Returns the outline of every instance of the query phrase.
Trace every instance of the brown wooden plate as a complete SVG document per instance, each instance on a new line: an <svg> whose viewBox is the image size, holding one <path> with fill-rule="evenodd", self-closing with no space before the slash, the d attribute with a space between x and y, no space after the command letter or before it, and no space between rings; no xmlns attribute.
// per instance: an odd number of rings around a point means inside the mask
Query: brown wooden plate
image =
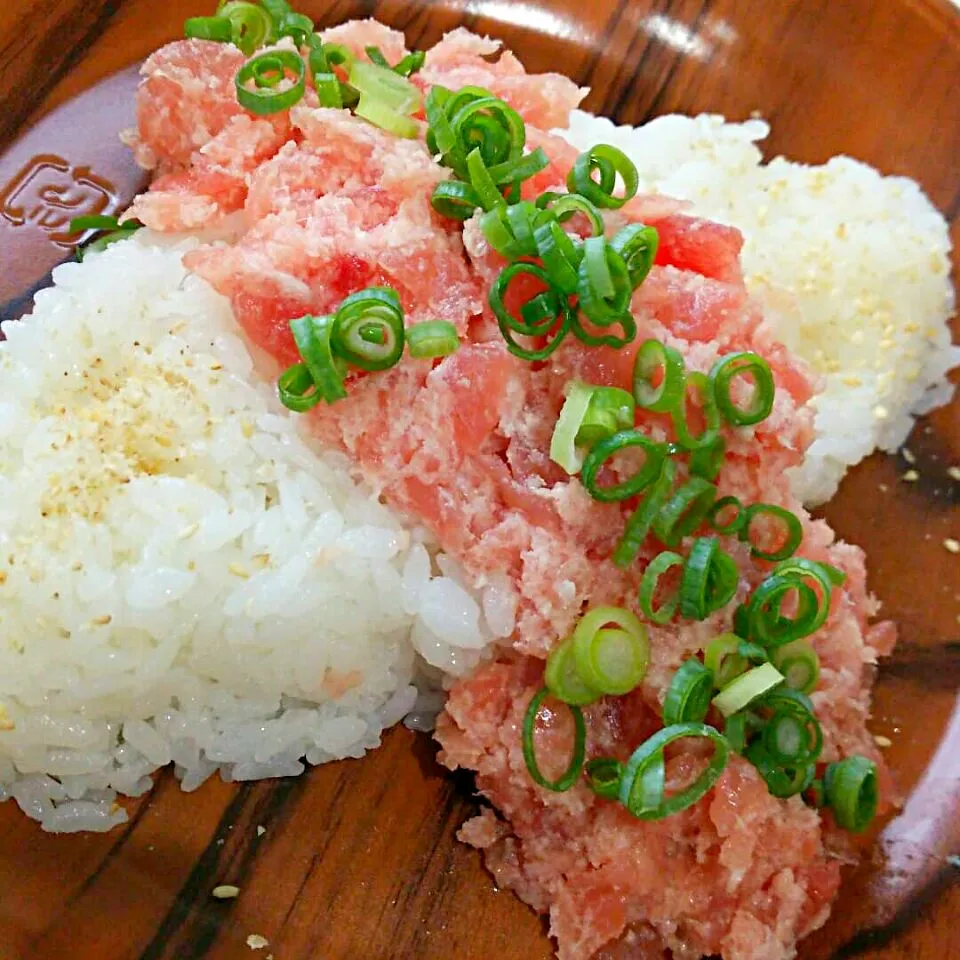
<svg viewBox="0 0 960 960"><path fill-rule="evenodd" d="M126 804L131 822L105 836L46 836L11 804L0 805L0 960L179 960L268 956L281 960L356 958L547 958L552 952L541 922L510 894L496 892L476 853L454 841L455 828L474 810L470 781L441 773L430 740L397 728L373 756L314 769L299 779L235 786L214 780L187 797L165 773L147 797ZM406 31L410 45L429 45L457 23L504 38L531 70L559 69L592 90L586 106L622 122L638 122L659 113L711 111L741 120L756 110L774 123L767 151L814 163L843 151L892 173L914 176L950 220L955 245L960 238L960 13L946 0L753 0L439 0L433 3L300 1L297 6L325 25L356 15L375 16ZM960 401L919 424L910 443L921 479L905 484L903 458L874 457L851 473L825 513L840 535L865 546L873 588L901 629L901 644L878 673L873 730L893 741L888 754L908 802L849 877L830 923L802 946L801 957L944 958L960 956L954 929L960 920L960 872L946 859L960 850L960 559L943 548L946 537L960 537L960 485L946 471L960 460ZM0 9L0 291L0 317L22 311L53 265L72 253L65 225L76 213L121 209L145 181L115 137L132 119L133 65L180 32L185 17L208 12L211 0L6 0ZM236 901L212 902L209 890L223 882L242 888ZM270 941L262 953L251 953L245 940L254 933Z"/></svg>

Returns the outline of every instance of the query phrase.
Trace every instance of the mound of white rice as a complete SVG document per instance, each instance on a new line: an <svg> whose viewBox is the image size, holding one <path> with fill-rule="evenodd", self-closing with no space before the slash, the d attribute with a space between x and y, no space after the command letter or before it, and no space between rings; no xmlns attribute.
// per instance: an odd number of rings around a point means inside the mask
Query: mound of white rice
<svg viewBox="0 0 960 960"><path fill-rule="evenodd" d="M464 589L449 558L431 555L417 530L406 530L338 457L317 455L297 432L304 421L279 407L270 384L258 380L226 301L180 266L185 248L141 235L55 272L56 287L38 294L32 318L3 326L8 340L0 344L0 800L11 797L47 830L107 829L127 818L114 797L149 790L151 772L173 761L185 790L194 789L216 770L232 781L299 773L309 763L359 755L378 743L382 731L416 707L423 660L451 675L474 666L491 640L512 632L514 603L508 584L488 585L478 594Z"/></svg>
<svg viewBox="0 0 960 960"><path fill-rule="evenodd" d="M952 392L944 374L960 362L960 348L952 346L947 323L954 305L949 262L950 242L946 222L911 179L881 176L869 166L841 156L813 168L779 158L764 166L757 144L770 130L758 119L734 125L717 116L664 116L638 128L616 125L577 110L567 131L558 131L581 150L603 141L621 147L639 168L642 189L690 200L696 213L738 227L746 237L742 261L749 288L765 305L768 321L782 341L824 377L824 390L815 400L817 437L793 479L798 496L813 505L833 495L847 468L878 448L893 451L908 437L915 416L949 400Z"/></svg>

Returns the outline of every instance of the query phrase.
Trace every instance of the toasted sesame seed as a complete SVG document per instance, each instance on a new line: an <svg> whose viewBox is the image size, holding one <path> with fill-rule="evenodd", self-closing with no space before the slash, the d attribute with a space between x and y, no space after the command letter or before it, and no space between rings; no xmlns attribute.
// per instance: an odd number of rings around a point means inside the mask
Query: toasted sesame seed
<svg viewBox="0 0 960 960"><path fill-rule="evenodd" d="M112 620L112 615L108 614L103 614L105 615L100 615L92 619L91 623L98 626L104 626L109 624Z"/></svg>
<svg viewBox="0 0 960 960"><path fill-rule="evenodd" d="M241 565L235 562L228 565L228 570L231 574L244 579L248 579L250 575L248 571Z"/></svg>
<svg viewBox="0 0 960 960"><path fill-rule="evenodd" d="M960 483L960 466L955 466L948 467L947 473L950 478Z"/></svg>
<svg viewBox="0 0 960 960"><path fill-rule="evenodd" d="M944 547L952 554L960 554L960 541L953 538L946 538L943 542Z"/></svg>
<svg viewBox="0 0 960 960"><path fill-rule="evenodd" d="M246 943L249 948L254 951L264 949L269 945L269 941L261 935L257 934L251 934L246 938Z"/></svg>
<svg viewBox="0 0 960 960"><path fill-rule="evenodd" d="M222 900L234 899L239 895L240 891L238 886L225 884L216 886L210 893L214 898Z"/></svg>
<svg viewBox="0 0 960 960"><path fill-rule="evenodd" d="M875 735L874 739L878 747L885 748L892 746L892 740L885 736L881 735Z"/></svg>
<svg viewBox="0 0 960 960"><path fill-rule="evenodd" d="M0 704L0 731L9 731L14 730L16 725L9 715L4 705Z"/></svg>
<svg viewBox="0 0 960 960"><path fill-rule="evenodd" d="M912 470L908 470L903 474L902 479L906 482L910 483L915 482L919 479L919 474L916 470L910 469Z"/></svg>
<svg viewBox="0 0 960 960"><path fill-rule="evenodd" d="M881 483L877 485L880 492L884 493L888 492L889 488L887 484Z"/></svg>
<svg viewBox="0 0 960 960"><path fill-rule="evenodd" d="M901 451L902 455L904 459L907 463L912 465L916 463L916 457L909 448L904 447Z"/></svg>

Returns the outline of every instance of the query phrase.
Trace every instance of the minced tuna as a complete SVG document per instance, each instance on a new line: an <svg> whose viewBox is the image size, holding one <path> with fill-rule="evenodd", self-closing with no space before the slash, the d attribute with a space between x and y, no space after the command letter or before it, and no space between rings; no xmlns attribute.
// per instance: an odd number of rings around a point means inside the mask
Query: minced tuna
<svg viewBox="0 0 960 960"><path fill-rule="evenodd" d="M681 351L690 370L708 371L720 354L751 349L769 361L778 388L772 415L752 429L726 430L727 455L717 483L720 494L785 506L802 519L802 556L828 561L848 574L825 625L812 639L821 661L821 681L813 697L825 737L824 761L859 752L878 763L885 799L893 790L867 727L872 663L894 643L892 626L869 624L878 607L866 590L864 556L806 513L790 491L786 471L800 463L813 434L808 402L816 386L807 368L774 340L742 280L739 231L692 216L686 204L663 197L638 197L608 218L609 228L643 220L660 231L658 261L630 305L639 330L631 348L588 348L570 339L545 363L531 364L509 354L486 302L486 291L504 263L488 246L475 218L464 225L438 217L430 205L431 190L450 175L418 140L401 140L341 110L323 109L309 99L267 121L250 117L236 103L231 80L244 57L231 48L192 39L169 45L146 61L134 144L141 162L161 174L131 213L156 230L215 229L220 238L189 253L187 265L227 297L247 335L283 366L298 359L288 321L305 313L332 312L345 295L374 284L394 287L410 324L440 317L454 322L461 336L461 349L441 361L409 360L377 375L351 374L347 399L311 413L318 438L345 451L390 504L427 527L478 586L506 575L517 605L515 628L494 658L455 685L437 727L442 763L475 771L479 789L495 806L464 826L461 838L483 850L494 877L548 918L562 957L575 960L595 955L692 958L718 953L730 960L776 960L792 956L798 939L825 922L849 849L830 819L799 799L775 800L751 764L735 756L713 790L688 810L659 822L644 822L581 785L557 795L535 785L521 753L520 728L530 698L543 684L544 661L587 607L609 603L636 610L637 571L662 548L650 539L632 569L620 570L609 559L630 510L594 500L548 457L551 436L570 379L628 388L636 345L653 336ZM561 75L530 75L495 43L458 29L429 52L416 84L481 85L509 102L526 120L528 144L545 148L551 164L524 186L533 194L562 187L577 152L547 131L564 125L583 92ZM704 622L650 626L651 663L641 686L626 697L602 699L586 709L588 756L626 757L659 726L664 692L677 666L730 626L732 610L770 570L736 540L723 544L738 564L740 579L736 600ZM357 51L376 43L392 62L406 53L403 36L368 20L345 24L323 35ZM545 771L562 767L571 747L567 713L543 712L537 748ZM695 746L668 753L668 785L683 785L706 762ZM636 424L655 438L667 439L667 419L641 411Z"/></svg>

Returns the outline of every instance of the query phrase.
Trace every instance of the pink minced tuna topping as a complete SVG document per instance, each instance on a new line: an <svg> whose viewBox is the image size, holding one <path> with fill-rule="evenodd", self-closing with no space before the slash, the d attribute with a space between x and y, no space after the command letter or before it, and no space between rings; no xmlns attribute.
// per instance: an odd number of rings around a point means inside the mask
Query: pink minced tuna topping
<svg viewBox="0 0 960 960"><path fill-rule="evenodd" d="M717 483L720 494L785 505L804 522L803 556L828 561L848 573L825 626L812 638L823 667L814 700L825 737L824 761L859 752L877 761L886 798L891 794L888 774L866 728L872 663L895 642L891 624L869 625L877 606L866 590L863 554L806 513L790 492L784 471L799 463L812 436L810 374L770 334L742 282L738 231L687 215L684 204L662 197L638 197L607 219L611 228L638 220L657 226L661 240L657 264L632 301L638 329L634 347L591 349L569 339L546 364L529 364L509 354L486 304L486 291L504 262L490 250L475 219L462 225L434 214L430 191L450 174L432 159L421 140L400 140L342 110L321 109L311 92L293 109L266 119L251 117L236 102L232 79L245 57L233 47L189 39L162 48L145 63L133 144L139 161L159 175L130 213L159 231L215 228L230 241L205 244L188 254L188 266L228 297L245 332L283 365L298 359L287 322L305 313L332 311L346 294L379 283L397 289L409 323L440 317L455 322L464 343L454 355L439 361L404 360L386 373L351 376L346 400L311 413L319 438L346 451L392 505L426 526L476 580L506 573L517 592L517 626L498 657L455 686L437 728L443 763L476 771L478 786L496 807L464 825L462 838L483 850L492 873L538 911L548 914L561 957L672 955L685 958L718 953L731 960L774 960L792 955L798 939L825 921L848 850L831 820L794 799L776 800L750 764L735 756L715 788L692 808L660 822L642 822L581 786L557 795L535 786L522 759L519 728L530 697L543 683L544 660L586 607L606 602L636 609L637 572L661 547L648 541L637 567L621 572L610 560L629 508L594 501L548 457L549 442L570 379L629 388L635 345L652 336L682 351L689 369L707 371L719 355L748 348L768 359L778 387L773 415L753 429L727 430L728 453ZM584 92L559 74L528 75L515 57L488 40L457 29L430 51L416 84L482 85L517 108L527 124L528 144L545 148L551 165L524 186L529 195L562 186L576 151L546 131L563 126ZM705 622L650 627L651 664L641 687L626 697L604 699L586 709L589 755L625 757L657 728L666 686L677 666L730 624L732 609L765 575L768 567L735 541L724 543L741 568L738 599ZM407 53L402 35L367 20L347 23L323 35L357 51L376 43L392 62ZM565 713L546 711L537 747L545 773L563 767L572 738ZM668 756L668 782L682 786L706 763L696 746L682 746ZM637 425L658 439L667 437L665 420L641 410Z"/></svg>

